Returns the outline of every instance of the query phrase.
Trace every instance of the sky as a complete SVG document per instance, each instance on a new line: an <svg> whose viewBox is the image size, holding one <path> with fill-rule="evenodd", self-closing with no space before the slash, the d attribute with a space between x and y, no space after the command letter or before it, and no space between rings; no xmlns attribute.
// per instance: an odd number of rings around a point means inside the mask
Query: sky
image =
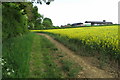
<svg viewBox="0 0 120 80"><path fill-rule="evenodd" d="M38 8L38 12L43 15L45 16L43 17L47 17L51 19L52 19L53 24L54 26L58 26L65 25L69 23L71 24L74 23L78 23L80 22L85 23L85 21L101 21L105 20L109 22L118 23L118 3L120 0L54 0L50 5L46 5L45 3L41 5L40 4L36 4L36 5Z"/></svg>

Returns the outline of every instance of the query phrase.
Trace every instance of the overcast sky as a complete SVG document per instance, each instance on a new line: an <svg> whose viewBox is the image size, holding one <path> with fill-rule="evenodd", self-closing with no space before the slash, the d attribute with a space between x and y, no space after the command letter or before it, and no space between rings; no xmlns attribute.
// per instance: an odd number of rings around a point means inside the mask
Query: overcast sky
<svg viewBox="0 0 120 80"><path fill-rule="evenodd" d="M38 6L38 12L43 15L45 16L43 17L47 17L52 19L54 25L57 26L64 25L70 23L70 24L75 23L81 22L84 23L86 21L100 21L105 20L109 22L118 23L118 3L120 0L53 0L55 1L50 3L52 4L48 5L44 4L40 5L41 4L36 5Z"/></svg>

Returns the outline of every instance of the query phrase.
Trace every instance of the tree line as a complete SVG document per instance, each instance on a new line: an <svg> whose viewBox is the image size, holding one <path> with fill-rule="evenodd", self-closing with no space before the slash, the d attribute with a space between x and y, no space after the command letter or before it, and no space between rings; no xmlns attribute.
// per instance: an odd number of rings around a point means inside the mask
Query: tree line
<svg viewBox="0 0 120 80"><path fill-rule="evenodd" d="M43 15L42 15L38 13L38 7L36 6L32 6L34 5L30 2L3 2L2 5L2 36L3 40L4 40L8 38L14 37L21 36L24 34L29 32L29 29L41 29L49 27L52 27L53 25L52 20L49 18L44 18Z"/></svg>

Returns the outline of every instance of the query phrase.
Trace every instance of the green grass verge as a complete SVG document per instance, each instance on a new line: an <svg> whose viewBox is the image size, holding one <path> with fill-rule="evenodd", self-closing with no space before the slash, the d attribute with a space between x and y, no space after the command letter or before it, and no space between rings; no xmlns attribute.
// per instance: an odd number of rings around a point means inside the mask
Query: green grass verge
<svg viewBox="0 0 120 80"><path fill-rule="evenodd" d="M1 59L2 63L2 77L5 78L24 78L28 75L29 71L29 65L28 61L29 63L29 58L31 50L32 43L34 35L33 33L28 33L30 34L26 34L22 36L14 38L8 39L7 40L3 42L2 49L2 58L4 59Z"/></svg>

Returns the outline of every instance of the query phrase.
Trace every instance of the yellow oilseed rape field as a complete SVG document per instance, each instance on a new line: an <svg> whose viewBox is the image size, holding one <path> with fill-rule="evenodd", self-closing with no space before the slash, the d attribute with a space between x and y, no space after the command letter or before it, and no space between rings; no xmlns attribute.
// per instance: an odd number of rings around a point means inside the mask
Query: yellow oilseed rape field
<svg viewBox="0 0 120 80"><path fill-rule="evenodd" d="M108 51L111 56L113 55L116 56L114 55L119 55L120 50L118 46L118 40L119 42L118 35L118 26L116 25L112 26L104 26L88 27L73 28L59 29L43 30L32 30L32 32L46 32L54 34L58 34L61 37L67 37L69 39L75 39L79 41L81 41L82 44L87 45L91 48L101 48L101 50L104 49Z"/></svg>

